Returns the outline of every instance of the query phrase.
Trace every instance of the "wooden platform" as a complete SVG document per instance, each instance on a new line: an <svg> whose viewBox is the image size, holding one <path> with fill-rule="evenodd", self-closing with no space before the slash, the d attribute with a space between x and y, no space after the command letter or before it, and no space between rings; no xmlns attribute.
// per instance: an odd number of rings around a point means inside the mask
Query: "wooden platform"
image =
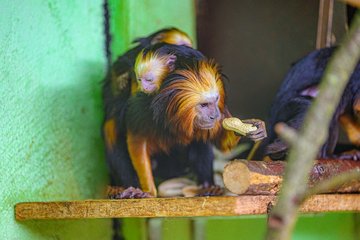
<svg viewBox="0 0 360 240"><path fill-rule="evenodd" d="M188 217L211 216L230 216L247 215L266 214L268 205L276 200L276 196L251 196L226 197L206 197L184 198L161 198L139 199L113 200L93 200L75 201L53 202L40 202L18 203L15 207L15 215L17 220L46 219L73 219L96 218L113 218L136 217ZM360 194L325 194L313 196L302 206L301 211L305 213L329 212L342 211L351 211L360 212Z"/></svg>

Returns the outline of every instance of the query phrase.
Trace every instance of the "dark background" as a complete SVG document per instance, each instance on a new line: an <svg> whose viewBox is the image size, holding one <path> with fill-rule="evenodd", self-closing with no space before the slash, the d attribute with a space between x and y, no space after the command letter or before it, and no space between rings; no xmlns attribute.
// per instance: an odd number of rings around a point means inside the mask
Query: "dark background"
<svg viewBox="0 0 360 240"><path fill-rule="evenodd" d="M256 1L250 0L197 0L197 30L198 48L208 56L216 59L223 67L223 71L229 77L228 92L228 104L233 115L242 119L253 118L267 119L271 104L282 80L293 62L315 49L319 5L319 1L307 0L276 0L272 1L260 0ZM333 24L334 39L340 40L345 31L345 5L335 0Z"/></svg>

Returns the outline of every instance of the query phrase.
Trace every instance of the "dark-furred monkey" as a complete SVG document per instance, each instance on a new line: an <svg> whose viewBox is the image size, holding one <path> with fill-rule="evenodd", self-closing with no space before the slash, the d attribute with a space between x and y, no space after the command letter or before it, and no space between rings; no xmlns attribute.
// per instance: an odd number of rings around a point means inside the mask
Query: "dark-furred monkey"
<svg viewBox="0 0 360 240"><path fill-rule="evenodd" d="M299 129L303 122L305 114L313 100L318 95L318 85L323 75L326 66L335 49L336 48L326 48L314 51L297 62L292 67L285 78L279 90L272 108L270 119L268 144L266 148L266 155L273 159L285 159L289 146L278 137L274 130L275 123L283 122L295 129ZM359 159L360 155L358 151L336 155L334 151L338 141L339 124L343 127L351 143L356 147L360 147L360 123L359 119L360 107L360 66L358 63L345 89L339 104L331 121L330 125L328 138L318 153L318 158L330 158Z"/></svg>

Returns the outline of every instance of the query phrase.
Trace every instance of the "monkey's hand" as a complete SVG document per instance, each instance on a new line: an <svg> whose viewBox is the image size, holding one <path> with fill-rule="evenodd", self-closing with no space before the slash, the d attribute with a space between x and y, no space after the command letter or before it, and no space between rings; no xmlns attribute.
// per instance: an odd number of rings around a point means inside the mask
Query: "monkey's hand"
<svg viewBox="0 0 360 240"><path fill-rule="evenodd" d="M216 185L203 184L199 190L197 194L197 196L220 196L224 194L224 191L220 186Z"/></svg>
<svg viewBox="0 0 360 240"><path fill-rule="evenodd" d="M248 124L252 124L253 127L256 127L256 130L252 131L249 131L245 136L256 142L261 140L267 137L267 134L265 124L264 122L258 119L246 119L248 120L243 120L243 122Z"/></svg>
<svg viewBox="0 0 360 240"><path fill-rule="evenodd" d="M358 150L350 150L352 151L347 151L340 154L338 158L344 160L351 160L360 161L360 151Z"/></svg>
<svg viewBox="0 0 360 240"><path fill-rule="evenodd" d="M140 189L138 188L130 187L125 189L121 187L109 187L108 190L108 197L111 199L128 199L145 198L149 198L153 197L150 193L144 192Z"/></svg>

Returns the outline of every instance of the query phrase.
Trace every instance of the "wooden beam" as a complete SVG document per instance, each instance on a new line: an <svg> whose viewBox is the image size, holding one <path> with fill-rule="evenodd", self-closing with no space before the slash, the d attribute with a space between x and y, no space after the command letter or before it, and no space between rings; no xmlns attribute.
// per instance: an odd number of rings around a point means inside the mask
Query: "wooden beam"
<svg viewBox="0 0 360 240"><path fill-rule="evenodd" d="M224 168L223 177L225 187L231 192L236 194L257 195L266 195L277 194L280 189L283 179L284 170L287 163L286 161L270 161L272 162L261 161L235 160L227 163ZM309 188L324 180L329 179L340 174L356 170L360 172L360 162L351 160L319 160L315 161L314 165L310 173ZM360 180L354 180L344 184L337 188L333 189L329 189L326 193L349 193L360 192Z"/></svg>
<svg viewBox="0 0 360 240"><path fill-rule="evenodd" d="M228 216L249 215L266 214L269 203L275 204L276 196L271 195L253 196L245 195L247 196L227 197L205 197L183 198L159 198L137 199L113 200L94 200L76 201L54 202L40 202L18 203L15 207L15 215L17 220L52 219L73 219L96 218L115 218L138 217L152 218L153 217L188 217L211 216ZM353 211L360 212L360 195L350 194L326 194L313 196L305 202L301 209L302 212L307 213L343 211Z"/></svg>
<svg viewBox="0 0 360 240"><path fill-rule="evenodd" d="M334 0L320 0L319 3L319 12L318 21L317 34L316 45L316 49L318 49L326 47L330 47L332 42L332 32L333 14L333 10Z"/></svg>

